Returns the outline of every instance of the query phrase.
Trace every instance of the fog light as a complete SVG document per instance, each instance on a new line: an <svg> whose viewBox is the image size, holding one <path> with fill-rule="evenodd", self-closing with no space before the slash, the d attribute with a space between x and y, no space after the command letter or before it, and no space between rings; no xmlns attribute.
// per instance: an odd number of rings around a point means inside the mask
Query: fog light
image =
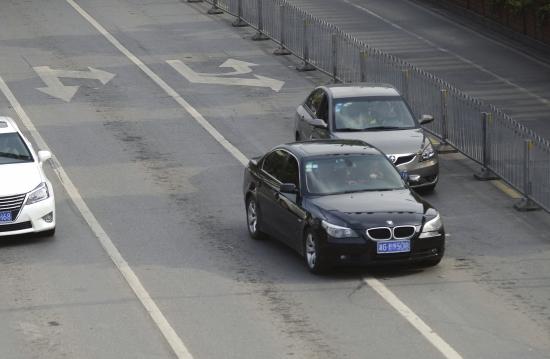
<svg viewBox="0 0 550 359"><path fill-rule="evenodd" d="M42 217L42 218L45 222L49 223L53 222L53 212L51 212L49 213Z"/></svg>

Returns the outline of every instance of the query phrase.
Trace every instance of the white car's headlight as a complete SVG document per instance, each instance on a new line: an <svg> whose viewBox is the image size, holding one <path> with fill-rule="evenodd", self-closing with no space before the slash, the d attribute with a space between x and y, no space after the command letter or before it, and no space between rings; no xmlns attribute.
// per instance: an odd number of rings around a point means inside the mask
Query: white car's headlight
<svg viewBox="0 0 550 359"><path fill-rule="evenodd" d="M434 218L426 222L423 227L422 231L419 237L420 238L426 238L439 236L441 235L440 231L442 228L443 224L441 220L441 218L439 214L437 214Z"/></svg>
<svg viewBox="0 0 550 359"><path fill-rule="evenodd" d="M49 198L49 191L46 183L44 182L43 182L32 191L30 193L28 196L26 203L27 205L35 203L46 199Z"/></svg>
<svg viewBox="0 0 550 359"><path fill-rule="evenodd" d="M422 149L421 155L421 159L424 160L428 160L434 157L435 155L435 151L431 143L431 142L428 141L426 146Z"/></svg>
<svg viewBox="0 0 550 359"><path fill-rule="evenodd" d="M322 221L322 226L326 231L329 236L335 238L343 238L358 237L357 233L353 230L351 228L343 227L332 224L325 221Z"/></svg>

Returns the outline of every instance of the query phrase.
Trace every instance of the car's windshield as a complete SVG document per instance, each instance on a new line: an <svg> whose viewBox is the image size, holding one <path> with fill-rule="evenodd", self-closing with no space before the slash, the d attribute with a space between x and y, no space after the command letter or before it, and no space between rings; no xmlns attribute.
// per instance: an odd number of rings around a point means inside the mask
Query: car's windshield
<svg viewBox="0 0 550 359"><path fill-rule="evenodd" d="M29 150L24 142L18 133L0 133L0 165L5 164L24 162L32 162L33 160L32 156Z"/></svg>
<svg viewBox="0 0 550 359"><path fill-rule="evenodd" d="M336 99L334 106L334 125L335 131L365 131L403 129L408 129L418 127L410 111L404 102L400 97L366 97L364 98L358 98Z"/></svg>
<svg viewBox="0 0 550 359"><path fill-rule="evenodd" d="M404 189L404 182L399 173L387 159L382 154L367 154L363 155L334 155L304 160L306 184L308 192L312 194L322 195L369 191L379 191L400 189Z"/></svg>

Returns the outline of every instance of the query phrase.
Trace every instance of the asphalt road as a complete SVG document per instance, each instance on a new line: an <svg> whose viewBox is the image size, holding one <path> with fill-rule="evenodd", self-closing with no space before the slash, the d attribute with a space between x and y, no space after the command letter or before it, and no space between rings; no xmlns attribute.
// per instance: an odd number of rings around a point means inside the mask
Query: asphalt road
<svg viewBox="0 0 550 359"><path fill-rule="evenodd" d="M550 139L550 50L544 53L506 38L465 18L421 0L391 0L391 6L387 0L289 0L293 3L320 18L325 19L373 47L396 56L415 66L431 73L473 96L495 105L546 139Z"/></svg>
<svg viewBox="0 0 550 359"><path fill-rule="evenodd" d="M251 42L252 29L230 27L231 16L204 16L207 6L171 0L156 2L137 0L77 0L90 17L78 13L70 0L3 2L0 14L0 74L58 160L91 212L85 214L66 178L61 183L52 169L48 169L58 197L58 231L53 239L13 238L0 240L0 358L174 358L173 343L182 343L193 358L374 358L397 357L428 358L453 357L442 343L427 340L435 334L463 358L550 358L550 216L544 212L519 213L512 210L513 194L498 182L478 182L473 179L474 166L459 155L442 155L442 180L429 200L441 210L449 235L446 256L440 266L429 269L406 268L369 270L356 268L342 269L323 277L309 275L301 258L274 240L254 242L247 237L241 188L243 167L235 156L255 156L280 143L292 140L293 110L314 85L329 81L317 73L299 74L293 69L297 59L271 56L272 42ZM218 67L230 58L256 64L250 73L225 77L250 79L256 74L285 82L279 92L267 87L230 85L216 77L218 84L192 83L165 61L178 60L200 73L226 73L233 70ZM97 239L106 239L97 226L101 227L133 271L146 292L136 295L109 256ZM40 77L35 67L48 66L65 86L80 86L61 99L43 92L36 89L55 84L55 77ZM411 313L399 312L364 279L380 281ZM152 299L174 332L163 336L158 313L151 313L143 307L143 297ZM81 79L90 67L116 75L104 84L96 79ZM0 112L21 120L6 96L0 95ZM434 331L423 334L408 321L412 312ZM196 120L203 119L212 125L208 132ZM102 33L89 21L100 23L108 32ZM229 142L211 135L216 130ZM90 213L98 222L90 226Z"/></svg>

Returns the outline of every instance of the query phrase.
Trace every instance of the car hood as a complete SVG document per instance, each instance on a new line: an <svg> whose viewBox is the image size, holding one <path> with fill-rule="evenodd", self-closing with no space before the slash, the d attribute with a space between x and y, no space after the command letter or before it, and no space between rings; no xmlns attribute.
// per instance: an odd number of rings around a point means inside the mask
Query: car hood
<svg viewBox="0 0 550 359"><path fill-rule="evenodd" d="M334 138L360 140L366 142L376 147L386 154L404 154L415 153L420 151L425 140L425 136L422 129L418 128L417 129L397 130L354 132L335 132L332 134Z"/></svg>
<svg viewBox="0 0 550 359"><path fill-rule="evenodd" d="M396 225L416 225L421 224L424 214L431 206L427 203L411 193L407 188L402 190L386 191L374 191L324 196L311 198L309 200L322 214L329 221L344 222L344 225L348 225L354 228L365 228L379 226L388 226L387 221L391 221Z"/></svg>
<svg viewBox="0 0 550 359"><path fill-rule="evenodd" d="M35 162L30 163L22 163L6 164L0 165L0 197L21 194L29 192L38 186L40 183L44 181L40 170L38 166Z"/></svg>

